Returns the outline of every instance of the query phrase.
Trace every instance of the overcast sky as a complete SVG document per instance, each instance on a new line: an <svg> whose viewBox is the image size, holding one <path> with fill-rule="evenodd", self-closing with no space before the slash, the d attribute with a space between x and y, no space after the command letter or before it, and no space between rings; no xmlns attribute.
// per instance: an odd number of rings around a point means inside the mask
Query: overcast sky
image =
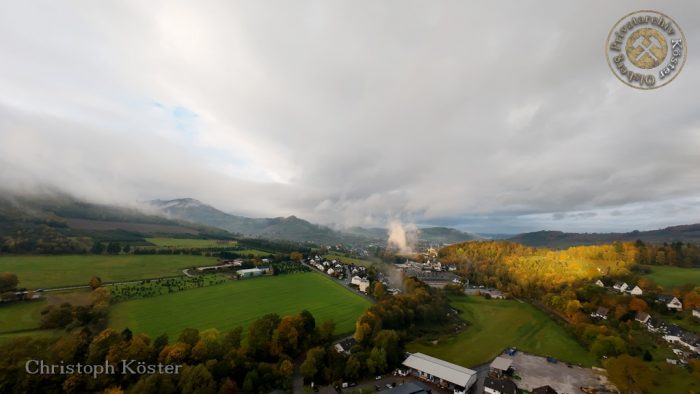
<svg viewBox="0 0 700 394"><path fill-rule="evenodd" d="M449 225L477 232L513 232L546 229L577 231L619 231L700 222L700 35L700 2L549 1L320 1L173 2L143 1L0 1L0 181L4 187L27 191L51 185L95 201L128 203L156 198L193 197L232 213L256 216L296 215L316 222L346 225L383 225L389 219L425 225ZM620 83L608 68L603 49L609 29L626 13L647 8L670 14L684 30L688 43L688 61L676 81L656 91L640 91Z"/></svg>

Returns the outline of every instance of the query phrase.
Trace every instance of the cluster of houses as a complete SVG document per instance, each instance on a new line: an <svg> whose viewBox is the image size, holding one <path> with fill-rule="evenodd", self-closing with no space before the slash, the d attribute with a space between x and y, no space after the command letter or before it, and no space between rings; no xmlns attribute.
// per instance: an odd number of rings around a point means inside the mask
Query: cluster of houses
<svg viewBox="0 0 700 394"><path fill-rule="evenodd" d="M638 286L631 287L625 282L618 281L613 284L612 289L621 293L626 293L632 295L639 296L643 295L643 290ZM598 279L595 283L597 286L605 288L606 287L602 280Z"/></svg>
<svg viewBox="0 0 700 394"><path fill-rule="evenodd" d="M646 327L649 332L660 334L664 340L671 344L680 345L685 347L692 352L700 354L700 336L694 333L684 330L678 326L673 324L668 324L662 320L657 318L652 318L647 312L638 312L635 318L642 326ZM698 315L700 315L700 311L698 311ZM673 363L670 359L669 362ZM676 353L678 355L682 354Z"/></svg>
<svg viewBox="0 0 700 394"><path fill-rule="evenodd" d="M649 313L639 311L634 318L638 322L650 332L660 334L664 340L671 344L683 346L692 352L700 354L700 336L692 332L686 331L677 325L667 323L661 319L652 317ZM670 311L679 312L683 310L683 303L676 296L663 294L657 296L654 302L658 304L663 305ZM644 292L637 286L630 288L628 284L624 282L615 282L612 288L613 290L634 295L641 296ZM597 310L591 313L591 317L599 319L607 319L610 311L604 307L599 307ZM700 310L693 310L692 315L697 318L700 318ZM678 349L674 349L675 353L680 356L685 353ZM598 280L595 285L605 287L602 281ZM668 359L669 363L675 364L679 361ZM685 362L682 358L680 362Z"/></svg>
<svg viewBox="0 0 700 394"><path fill-rule="evenodd" d="M342 280L350 278L349 284L352 285L357 286L360 291L365 293L369 293L371 283L368 277L368 272L366 267L352 264L346 264L338 260L327 260L319 256L315 256L309 259L308 264L322 272L337 279ZM387 287L388 285L387 281L382 281Z"/></svg>

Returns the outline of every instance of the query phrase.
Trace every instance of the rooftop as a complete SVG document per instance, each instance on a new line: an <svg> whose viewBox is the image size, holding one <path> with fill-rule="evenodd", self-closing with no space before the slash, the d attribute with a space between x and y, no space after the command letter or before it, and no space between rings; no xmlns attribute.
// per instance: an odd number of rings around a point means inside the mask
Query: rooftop
<svg viewBox="0 0 700 394"><path fill-rule="evenodd" d="M468 387L472 379L476 378L476 371L471 370L421 353L413 353L403 363L404 366L424 372L454 384L463 387Z"/></svg>
<svg viewBox="0 0 700 394"><path fill-rule="evenodd" d="M496 369L503 371L507 371L511 366L513 362L513 360L509 358L501 357L500 356L495 358L493 362L490 365L491 368Z"/></svg>

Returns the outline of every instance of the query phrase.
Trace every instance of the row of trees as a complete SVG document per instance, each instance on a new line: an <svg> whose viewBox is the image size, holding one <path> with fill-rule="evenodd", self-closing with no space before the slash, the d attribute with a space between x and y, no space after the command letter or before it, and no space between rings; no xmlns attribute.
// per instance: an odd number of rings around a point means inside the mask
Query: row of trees
<svg viewBox="0 0 700 394"><path fill-rule="evenodd" d="M100 391L140 393L149 392L214 393L250 393L269 392L275 389L291 390L295 359L310 349L314 349L306 359L317 361L320 357L318 349L330 349L334 328L333 321L324 322L318 327L312 314L304 310L301 314L281 317L274 314L265 315L249 326L245 345L242 340L243 330L238 328L222 333L214 329L202 331L190 328L182 331L177 340L171 343L166 334L153 339L144 334L133 334L128 328L121 332L108 328L98 332L86 327L68 327L68 333L55 339L19 338L0 346L0 392L89 392ZM48 364L103 364L107 362L118 366L122 360L134 360L151 364L157 363L182 365L181 373L174 375L159 374L133 375L98 375L96 379L85 375L29 375L24 372L24 362L29 359L42 360ZM311 368L311 360L302 368L308 372ZM49 314L65 314L53 311ZM95 293L106 289L98 288Z"/></svg>
<svg viewBox="0 0 700 394"><path fill-rule="evenodd" d="M646 244L638 239L634 244L638 252L635 261L640 264L663 265L685 267L700 267L700 246L688 243L677 242L665 243L660 245L650 244Z"/></svg>

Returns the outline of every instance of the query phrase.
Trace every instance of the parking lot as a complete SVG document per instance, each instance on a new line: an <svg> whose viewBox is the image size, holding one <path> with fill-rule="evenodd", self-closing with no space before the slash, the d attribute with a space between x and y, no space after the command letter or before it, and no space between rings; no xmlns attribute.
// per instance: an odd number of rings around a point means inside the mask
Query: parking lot
<svg viewBox="0 0 700 394"><path fill-rule="evenodd" d="M548 385L561 394L581 394L580 387L596 387L607 384L607 377L601 373L593 369L571 366L563 362L549 363L546 358L527 354L518 351L514 356L502 355L502 357L511 358L513 361L512 367L521 380L514 380L519 388L531 391L535 388Z"/></svg>

